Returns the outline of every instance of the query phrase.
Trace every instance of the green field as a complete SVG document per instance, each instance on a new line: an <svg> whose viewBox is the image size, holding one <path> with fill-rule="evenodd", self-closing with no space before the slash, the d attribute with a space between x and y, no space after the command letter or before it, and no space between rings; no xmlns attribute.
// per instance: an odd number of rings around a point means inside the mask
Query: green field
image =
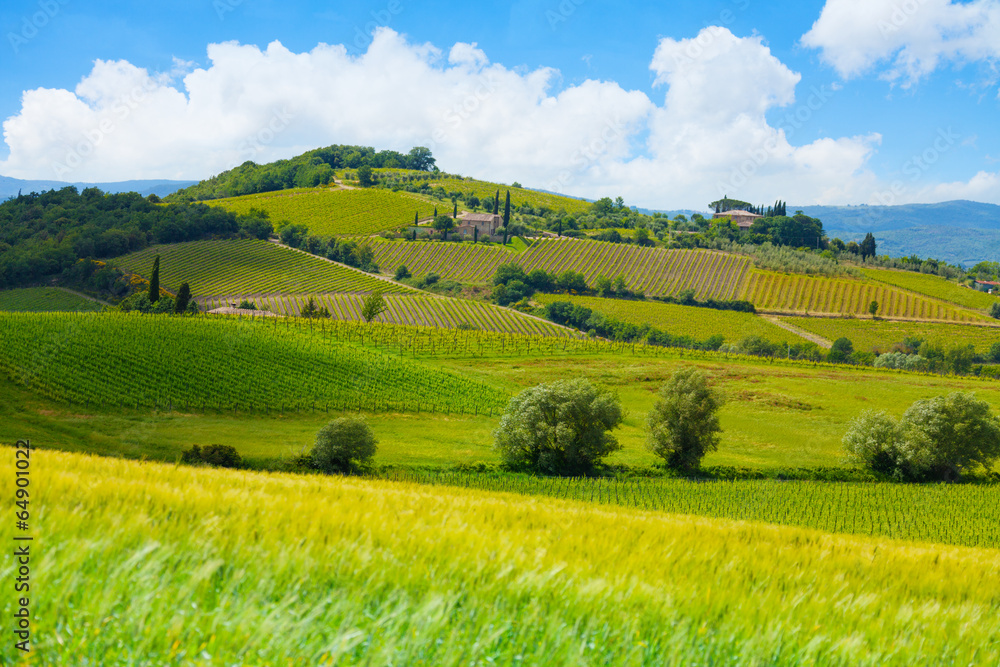
<svg viewBox="0 0 1000 667"><path fill-rule="evenodd" d="M306 253L258 240L213 240L155 246L109 261L112 265L148 278L156 255L161 256L160 273L161 286L175 293L181 282L188 281L194 297L241 294L264 294L336 292L369 293L376 290L388 293L415 293L411 288L389 282Z"/></svg>
<svg viewBox="0 0 1000 667"><path fill-rule="evenodd" d="M963 286L939 276L899 270L892 270L863 268L861 272L871 279L923 294L973 309L986 310L994 303L998 301L997 297Z"/></svg>
<svg viewBox="0 0 1000 667"><path fill-rule="evenodd" d="M416 213L421 219L432 217L435 206L427 200L405 192L400 193L379 189L334 189L323 187L287 190L206 201L208 205L221 207L238 214L247 214L252 207L268 211L273 224L285 220L307 226L312 235L368 235L412 225Z"/></svg>
<svg viewBox="0 0 1000 667"><path fill-rule="evenodd" d="M647 324L675 335L687 335L700 342L717 334L723 335L726 343L733 344L748 336L760 336L772 342L795 344L805 343L804 339L754 314L661 303L654 301L641 301L593 297L546 294L536 294L533 299L545 305L557 301L567 301L586 307L622 321L638 325Z"/></svg>
<svg viewBox="0 0 1000 667"><path fill-rule="evenodd" d="M406 266L412 275L421 276L435 272L444 279L473 284L483 284L491 282L498 266L503 263L518 261L520 255L498 244L478 244L425 241L378 241L372 241L371 246L376 262L385 274L392 275L399 266Z"/></svg>
<svg viewBox="0 0 1000 667"><path fill-rule="evenodd" d="M55 314L0 314L0 332L5 343L0 353L0 373L42 395L76 404L205 410L209 409L251 412L316 409L374 409L401 411L427 409L434 404L439 409L474 412L502 408L507 394L483 383L359 345L332 339L326 329L291 326L276 319L251 321L208 317L186 318L130 314Z"/></svg>
<svg viewBox="0 0 1000 667"><path fill-rule="evenodd" d="M374 321L395 324L435 327L449 329L463 327L477 330L564 337L573 334L568 329L522 313L483 302L435 296L389 294L385 298L388 309ZM326 307L334 319L348 321L364 321L361 312L364 296L355 294L328 294L291 294L256 297L249 295L214 297L199 300L200 305L207 310L239 302L245 298L252 300L258 308L284 315L298 316L303 305L312 297L317 307Z"/></svg>
<svg viewBox="0 0 1000 667"><path fill-rule="evenodd" d="M890 351L894 344L902 342L905 337L913 337L950 346L957 343L972 343L978 353L986 353L992 344L1000 341L1000 327L925 322L895 321L843 318L823 318L785 317L781 319L805 330L831 340L843 337L850 339L857 350L885 352Z"/></svg>
<svg viewBox="0 0 1000 667"><path fill-rule="evenodd" d="M32 532L45 542L44 558L32 559L32 588L47 592L32 597L34 664L423 664L446 665L485 664L836 664L871 665L994 664L1000 659L997 551L828 534L813 530L667 514L585 503L410 484L210 470L37 451L32 455ZM0 646L0 658L7 665L18 660L12 640ZM14 617L14 596L5 596L2 613ZM14 495L12 475L0 482L5 496ZM4 523L0 535L11 544L13 522ZM9 575L15 564L9 553L2 560Z"/></svg>
<svg viewBox="0 0 1000 667"><path fill-rule="evenodd" d="M78 295L63 289L50 287L37 287L35 288L23 288L7 290L0 290L0 311L15 312L81 312L98 311L103 307L101 303Z"/></svg>
<svg viewBox="0 0 1000 667"><path fill-rule="evenodd" d="M933 298L920 295L873 281L770 272L755 269L751 271L740 293L740 298L750 301L760 310L793 313L830 313L867 315L870 301L877 301L879 305L878 316L886 317L963 322L974 321L988 322L989 318L982 314Z"/></svg>
<svg viewBox="0 0 1000 667"><path fill-rule="evenodd" d="M471 179L447 178L445 179L432 179L429 184L433 187L442 186L446 192L460 192L464 194L473 194L481 200L493 200L498 190L500 194L500 203L501 211L505 204L506 192L510 191L512 209L525 204L537 208L546 208L553 211L565 210L569 214L580 215L592 211L592 203L579 199Z"/></svg>

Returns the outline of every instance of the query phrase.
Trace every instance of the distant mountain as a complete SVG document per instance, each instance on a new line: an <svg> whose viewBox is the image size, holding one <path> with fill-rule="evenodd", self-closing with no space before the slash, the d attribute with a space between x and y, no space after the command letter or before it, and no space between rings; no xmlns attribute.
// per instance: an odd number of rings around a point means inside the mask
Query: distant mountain
<svg viewBox="0 0 1000 667"><path fill-rule="evenodd" d="M1000 206L963 200L931 204L914 204L891 206L787 206L789 213L799 210L822 221L824 229L829 237L838 237L845 241L861 240L868 231L875 235L879 254L895 256L916 254L922 257L931 257L951 263L969 266L983 260L1000 261Z"/></svg>
<svg viewBox="0 0 1000 667"><path fill-rule="evenodd" d="M64 188L71 185L75 186L80 190L90 187L95 187L107 193L136 192L144 196L152 194L163 197L181 189L197 183L197 181L151 180L137 180L103 183L64 182L60 181L34 180L24 180L0 176L0 201L17 195L19 191L26 194Z"/></svg>

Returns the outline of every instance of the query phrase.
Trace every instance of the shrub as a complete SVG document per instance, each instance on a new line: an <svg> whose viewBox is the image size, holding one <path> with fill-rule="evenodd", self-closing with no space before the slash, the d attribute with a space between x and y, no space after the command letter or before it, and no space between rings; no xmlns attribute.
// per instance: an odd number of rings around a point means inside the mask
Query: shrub
<svg viewBox="0 0 1000 667"><path fill-rule="evenodd" d="M618 396L607 390L600 390L585 379L555 381L526 389L511 399L494 434L496 447L507 466L550 474L576 474L588 472L604 457L621 447L610 431L620 425L624 417Z"/></svg>
<svg viewBox="0 0 1000 667"><path fill-rule="evenodd" d="M197 445L188 450L183 451L181 459L183 463L192 464L206 464L219 467L238 468L242 466L242 458L233 446L213 444L202 448Z"/></svg>
<svg viewBox="0 0 1000 667"><path fill-rule="evenodd" d="M834 341L826 359L831 363L848 363L850 360L850 356L854 351L852 342L844 336Z"/></svg>
<svg viewBox="0 0 1000 667"><path fill-rule="evenodd" d="M990 306L989 311L989 315L994 318L1000 319L1000 301L994 301Z"/></svg>
<svg viewBox="0 0 1000 667"><path fill-rule="evenodd" d="M397 281L409 278L411 277L411 273L405 265L400 265L397 269L394 276Z"/></svg>
<svg viewBox="0 0 1000 667"><path fill-rule="evenodd" d="M355 417L342 417L331 421L318 432L311 454L314 467L326 473L346 473L359 470L370 464L371 459L376 452L377 441L368 425L363 419Z"/></svg>
<svg viewBox="0 0 1000 667"><path fill-rule="evenodd" d="M850 458L876 472L905 480L936 479L948 481L957 480L965 470L978 465L989 467L1000 455L1000 425L987 403L977 399L972 392L954 392L947 395L917 401L908 408L899 423L883 412L866 411L853 421L843 439L845 450Z"/></svg>
<svg viewBox="0 0 1000 667"><path fill-rule="evenodd" d="M649 449L665 460L668 467L685 472L696 470L706 452L717 450L721 429L717 414L721 401L715 392L709 387L706 376L699 370L690 367L679 369L673 373L659 393L659 399L647 416L647 442Z"/></svg>

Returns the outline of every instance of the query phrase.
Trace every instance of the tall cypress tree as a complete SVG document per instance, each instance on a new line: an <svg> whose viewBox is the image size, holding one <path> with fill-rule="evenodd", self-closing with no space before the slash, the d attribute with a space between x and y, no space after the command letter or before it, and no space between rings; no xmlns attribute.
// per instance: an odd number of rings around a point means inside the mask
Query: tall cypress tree
<svg viewBox="0 0 1000 667"><path fill-rule="evenodd" d="M175 313L180 314L184 313L188 306L190 299L190 288L188 282L183 282L179 288L175 305Z"/></svg>
<svg viewBox="0 0 1000 667"><path fill-rule="evenodd" d="M415 212L414 224L415 226L418 225L419 221L419 213L417 212Z"/></svg>
<svg viewBox="0 0 1000 667"><path fill-rule="evenodd" d="M503 223L506 228L509 224L510 218L510 209L511 205L510 200L510 194L509 189L506 194L506 199L504 212L503 219Z"/></svg>
<svg viewBox="0 0 1000 667"><path fill-rule="evenodd" d="M160 256L156 254L152 271L149 287L149 299L151 303L155 303L159 300L160 285L159 276Z"/></svg>
<svg viewBox="0 0 1000 667"><path fill-rule="evenodd" d="M495 195L493 211L493 215L498 215L499 213L499 190L497 190Z"/></svg>
<svg viewBox="0 0 1000 667"><path fill-rule="evenodd" d="M457 206L457 202L454 203L453 218L458 218Z"/></svg>
<svg viewBox="0 0 1000 667"><path fill-rule="evenodd" d="M478 243L478 227L474 227L474 243Z"/></svg>

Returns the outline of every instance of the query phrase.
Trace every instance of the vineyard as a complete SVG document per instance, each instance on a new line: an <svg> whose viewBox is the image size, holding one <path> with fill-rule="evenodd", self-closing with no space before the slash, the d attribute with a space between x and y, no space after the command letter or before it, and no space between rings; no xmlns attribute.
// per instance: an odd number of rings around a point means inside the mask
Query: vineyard
<svg viewBox="0 0 1000 667"><path fill-rule="evenodd" d="M97 302L72 293L62 289L47 287L36 288L23 288L0 291L0 311L17 312L79 312L98 311L103 307Z"/></svg>
<svg viewBox="0 0 1000 667"><path fill-rule="evenodd" d="M852 279L780 273L752 270L739 298L750 301L760 310L796 313L830 313L867 315L870 301L877 301L879 305L878 316L886 317L965 322L989 321L986 316L948 303L878 283Z"/></svg>
<svg viewBox="0 0 1000 667"><path fill-rule="evenodd" d="M870 279L922 294L973 309L986 310L994 303L998 301L997 297L963 286L939 276L899 270L873 269L864 268L861 272Z"/></svg>
<svg viewBox="0 0 1000 667"><path fill-rule="evenodd" d="M864 319L783 317L781 319L805 330L831 340L843 337L849 338L857 350L886 352L891 350L894 344L902 342L908 336L949 346L958 343L971 343L979 354L986 353L993 343L1000 342L1000 326L984 326L961 324L903 321L893 321Z"/></svg>
<svg viewBox="0 0 1000 667"><path fill-rule="evenodd" d="M519 256L500 245L480 243L476 244L417 241L376 241L371 244L375 260L384 273L391 274L400 266L406 266L412 275L421 276L434 272L444 279L473 284L490 283L498 266L503 263L517 261Z"/></svg>
<svg viewBox="0 0 1000 667"><path fill-rule="evenodd" d="M499 411L505 404L507 395L491 387L363 346L334 339L334 328L293 326L277 319L190 318L113 313L107 314L0 314L0 337L5 341L0 353L0 371L12 380L52 399L93 406L253 412L282 412L287 410L458 411L473 413Z"/></svg>
<svg viewBox="0 0 1000 667"><path fill-rule="evenodd" d="M756 315L741 312L725 311L648 301L639 301L592 297L539 294L533 298L543 304L559 301L569 301L622 321L638 325L647 324L672 334L689 336L700 342L720 333L728 344L734 344L748 336L759 336L776 343L800 344L806 342L802 338Z"/></svg>
<svg viewBox="0 0 1000 667"><path fill-rule="evenodd" d="M910 485L886 483L831 483L827 482L756 480L695 482L684 480L592 478L545 478L509 475L480 475L394 471L389 478L393 480L480 489L488 491L551 497L673 513L805 527L833 533L843 533L996 549L1000 549L1000 485Z"/></svg>
<svg viewBox="0 0 1000 667"><path fill-rule="evenodd" d="M513 310L482 302L433 296L411 295L385 295L388 311L379 316L376 321L393 324L470 329L532 335L557 336L571 335L572 331L540 319L528 316ZM258 308L280 314L298 316L303 305L312 297L318 309L326 307L334 320L362 321L361 309L364 297L360 295L328 293L307 295L246 295L222 297L211 297L198 300L205 310L221 307L247 299L254 302Z"/></svg>
<svg viewBox="0 0 1000 667"><path fill-rule="evenodd" d="M317 188L285 190L204 202L212 206L219 206L235 213L246 214L252 207L267 211L274 225L283 220L307 226L311 234L324 236L333 235L368 235L412 225L416 212L421 219L433 216L434 204L412 194L381 189L332 189L324 187Z"/></svg>
<svg viewBox="0 0 1000 667"><path fill-rule="evenodd" d="M97 457L43 450L32 452L32 528L46 537L44 558L32 559L32 577L49 593L32 598L32 658L39 664L285 664L291 655L304 664L747 665L996 665L1000 660L996 550L824 533L803 528L635 510L630 508L478 490L361 479L229 471ZM663 493L676 505L711 511L723 502L734 512L752 514L767 500L820 524L825 515L847 513L836 525L885 525L894 534L979 535L996 545L996 487L847 485L828 489L787 483L730 485L678 484ZM525 483L576 488L574 497L633 493L625 503L643 507L647 483L548 479ZM0 663L19 661L13 641L0 646ZM0 483L6 497L14 496L13 474ZM13 520L0 527L8 545L15 533ZM8 595L2 611L13 618L17 603Z"/></svg>
<svg viewBox="0 0 1000 667"><path fill-rule="evenodd" d="M513 187L476 180L455 178L430 180L431 187L441 186L447 193L456 192L474 195L483 201L488 200L492 201L499 189L501 209L505 203L506 191L510 191L512 208L516 208L522 205L528 205L534 208L546 208L552 211L564 210L569 214L584 214L590 212L593 205L588 201L521 188Z"/></svg>
<svg viewBox="0 0 1000 667"><path fill-rule="evenodd" d="M181 282L188 281L194 296L213 296L217 295L327 292L354 292L365 293L378 290L388 293L413 293L410 288L389 282L306 253L279 246L266 241L250 240L211 240L156 246L112 260L108 263L148 278L156 255L161 256L160 285L175 293Z"/></svg>

